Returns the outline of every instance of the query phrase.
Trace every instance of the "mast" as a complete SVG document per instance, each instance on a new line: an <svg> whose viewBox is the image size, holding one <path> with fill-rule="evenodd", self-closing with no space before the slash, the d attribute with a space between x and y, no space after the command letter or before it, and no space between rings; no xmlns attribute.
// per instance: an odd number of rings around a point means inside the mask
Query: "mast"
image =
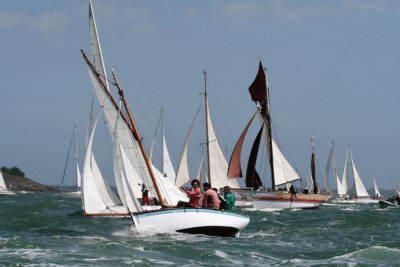
<svg viewBox="0 0 400 267"><path fill-rule="evenodd" d="M269 142L268 143L268 154L270 155L269 160L270 167L271 171L271 185L272 191L276 190L275 180L275 176L273 160L272 138L272 134L271 115L270 104L269 93L269 89L267 77L267 68L264 68L266 87L266 98L264 99L266 106L266 114L265 119L267 122L267 130ZM261 61L260 59L260 63L261 65Z"/></svg>
<svg viewBox="0 0 400 267"><path fill-rule="evenodd" d="M337 175L336 159L335 156L334 142L332 139L333 154L334 171L334 173L336 180L338 176Z"/></svg>
<svg viewBox="0 0 400 267"><path fill-rule="evenodd" d="M211 180L210 164L209 147L209 143L208 126L208 104L207 87L207 81L206 77L207 73L205 69L204 71L205 83L205 105L206 119L206 123L207 141L207 157L209 178L209 182L211 185L212 178Z"/></svg>
<svg viewBox="0 0 400 267"><path fill-rule="evenodd" d="M78 167L77 152L77 145L76 130L77 126L74 125L74 130L75 146L75 157L76 173L77 187L77 191L79 191L79 182L78 169L79 171Z"/></svg>
<svg viewBox="0 0 400 267"><path fill-rule="evenodd" d="M312 150L311 165L311 169L312 179L314 186L313 190L314 194L317 194L318 192L318 187L316 182L315 165L315 149L314 138L313 135L311 139L312 143Z"/></svg>
<svg viewBox="0 0 400 267"><path fill-rule="evenodd" d="M115 82L118 89L119 95L120 95L123 102L130 121L131 123L132 128L131 129L132 133L136 139L138 141L141 152L145 160L146 165L149 171L150 176L154 186L161 205L164 209L166 207L156 180L149 160L145 151L143 143L141 138L140 137L138 130L132 116L127 104L122 90L118 82L115 74L113 70L112 71L113 77Z"/></svg>

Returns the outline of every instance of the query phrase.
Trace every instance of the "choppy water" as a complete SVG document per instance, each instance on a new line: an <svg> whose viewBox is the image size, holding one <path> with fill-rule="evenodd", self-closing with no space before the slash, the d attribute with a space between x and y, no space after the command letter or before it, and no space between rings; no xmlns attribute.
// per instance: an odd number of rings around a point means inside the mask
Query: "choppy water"
<svg viewBox="0 0 400 267"><path fill-rule="evenodd" d="M400 209L382 209L376 204L326 204L315 210L270 210L258 211L251 209L239 211L251 217L250 225L241 233L239 238L212 237L200 235L161 233L139 234L135 232L129 219L121 220L109 218L95 219L80 216L81 208L80 199L63 199L60 195L40 193L18 193L17 196L0 196L0 266L174 266L228 266L232 265L255 266L400 266Z"/></svg>

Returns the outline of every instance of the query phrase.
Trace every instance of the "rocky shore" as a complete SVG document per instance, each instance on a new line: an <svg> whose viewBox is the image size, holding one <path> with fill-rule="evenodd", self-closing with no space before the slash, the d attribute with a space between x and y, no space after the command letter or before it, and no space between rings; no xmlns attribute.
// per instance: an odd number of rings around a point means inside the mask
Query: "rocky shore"
<svg viewBox="0 0 400 267"><path fill-rule="evenodd" d="M17 191L36 192L57 193L61 192L60 191L51 187L43 185L23 176L11 175L12 174L3 173L3 177L6 185L9 190L19 192Z"/></svg>

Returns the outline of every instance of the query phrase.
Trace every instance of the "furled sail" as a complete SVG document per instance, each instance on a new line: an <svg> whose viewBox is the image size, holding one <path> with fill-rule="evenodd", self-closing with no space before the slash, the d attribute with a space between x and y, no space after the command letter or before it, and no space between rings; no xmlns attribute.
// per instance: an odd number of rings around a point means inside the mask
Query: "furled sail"
<svg viewBox="0 0 400 267"><path fill-rule="evenodd" d="M369 197L369 195L363 184L357 171L355 167L350 147L349 147L351 159L352 166L354 179L355 181L356 191L357 197Z"/></svg>
<svg viewBox="0 0 400 267"><path fill-rule="evenodd" d="M242 175L241 162L241 155L243 143L248 130L256 114L255 113L242 133L235 146L231 156L228 168L228 179L243 177Z"/></svg>
<svg viewBox="0 0 400 267"><path fill-rule="evenodd" d="M255 189L253 190L257 190L259 186L263 186L260 178L255 168L256 164L259 147L262 133L264 127L262 126L253 144L249 158L246 173L246 187L251 187Z"/></svg>
<svg viewBox="0 0 400 267"><path fill-rule="evenodd" d="M277 186L301 179L297 173L286 159L278 147L273 139L272 140L273 161L274 171L275 185ZM265 125L263 131L263 136L265 144L268 151L268 134L266 128L266 123L262 117L260 112L257 113L260 125Z"/></svg>
<svg viewBox="0 0 400 267"><path fill-rule="evenodd" d="M176 187L180 187L187 182L190 181L189 170L188 168L187 155L188 144L191 133L192 130L201 106L200 106L191 125L185 140L180 157L178 165L175 183Z"/></svg>
<svg viewBox="0 0 400 267"><path fill-rule="evenodd" d="M107 88L109 91L109 87L105 70L102 53L100 44L98 36L98 34L93 11L91 1L89 1L89 26L90 40L90 44L94 67L99 74L102 80L104 81Z"/></svg>
<svg viewBox="0 0 400 267"><path fill-rule="evenodd" d="M375 192L375 197L379 197L380 199L381 195L377 186L376 182L374 178L374 175L372 174L374 186Z"/></svg>

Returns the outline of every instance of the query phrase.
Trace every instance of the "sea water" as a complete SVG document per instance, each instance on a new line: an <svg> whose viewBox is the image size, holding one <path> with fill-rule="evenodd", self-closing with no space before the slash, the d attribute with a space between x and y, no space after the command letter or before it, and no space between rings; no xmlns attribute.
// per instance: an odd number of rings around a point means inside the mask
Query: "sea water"
<svg viewBox="0 0 400 267"><path fill-rule="evenodd" d="M17 193L17 196L0 196L0 266L230 266L234 265L245 266L400 266L400 209L392 208L380 208L378 204L324 204L315 210L255 210L251 208L236 211L251 218L249 225L241 234L239 238L217 237L176 233L137 233L130 219L100 218L92 218L81 216L81 201L77 199L63 199L59 194L41 193Z"/></svg>

